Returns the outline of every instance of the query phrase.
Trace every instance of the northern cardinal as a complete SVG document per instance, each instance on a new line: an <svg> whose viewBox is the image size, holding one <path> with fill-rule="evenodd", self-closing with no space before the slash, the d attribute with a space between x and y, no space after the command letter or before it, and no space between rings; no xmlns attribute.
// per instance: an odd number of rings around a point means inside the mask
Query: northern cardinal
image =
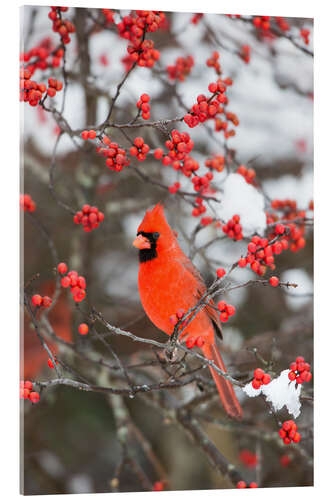
<svg viewBox="0 0 333 500"><path fill-rule="evenodd" d="M167 222L162 205L158 203L151 211L147 211L138 229L133 245L139 249L139 264L138 287L143 308L150 319L156 326L168 335L173 333L174 325L169 319L180 309L186 311L195 306L207 289L199 272L182 250L177 241L175 234ZM206 358L213 361L223 372L227 371L215 342L215 331L222 337L222 329L218 313L214 308L207 305L199 311L181 334L181 340L186 340L187 346L199 346ZM242 415L242 410L235 394L232 384L210 366L210 370L216 385L225 410L230 417L240 419ZM212 299L210 305L214 305Z"/></svg>

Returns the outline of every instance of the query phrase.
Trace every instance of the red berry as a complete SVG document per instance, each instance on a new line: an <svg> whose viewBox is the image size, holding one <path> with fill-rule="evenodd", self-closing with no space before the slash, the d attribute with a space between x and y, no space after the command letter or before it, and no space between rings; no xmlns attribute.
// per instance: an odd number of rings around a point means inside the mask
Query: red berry
<svg viewBox="0 0 333 500"><path fill-rule="evenodd" d="M291 431L292 425L292 421L285 421L282 426L283 429L288 432L290 429Z"/></svg>
<svg viewBox="0 0 333 500"><path fill-rule="evenodd" d="M32 403L36 403L38 402L40 398L39 393L35 392L30 392L29 397L29 398Z"/></svg>
<svg viewBox="0 0 333 500"><path fill-rule="evenodd" d="M269 374L265 373L262 379L262 383L265 385L269 384L271 380L271 378Z"/></svg>
<svg viewBox="0 0 333 500"><path fill-rule="evenodd" d="M33 294L31 301L32 299L32 304L37 307L41 306L43 298L42 300L42 298L39 294L35 294L34 296Z"/></svg>
<svg viewBox="0 0 333 500"><path fill-rule="evenodd" d="M188 337L186 341L186 345L188 349L192 349L194 347L196 340L192 337Z"/></svg>
<svg viewBox="0 0 333 500"><path fill-rule="evenodd" d="M26 399L28 399L30 395L30 390L26 388L25 387L21 393L21 398Z"/></svg>
<svg viewBox="0 0 333 500"><path fill-rule="evenodd" d="M227 312L221 312L220 316L219 317L222 323L223 322L227 322L229 317Z"/></svg>
<svg viewBox="0 0 333 500"><path fill-rule="evenodd" d="M270 285L274 287L277 287L279 284L279 278L275 276L272 276L269 280Z"/></svg>
<svg viewBox="0 0 333 500"><path fill-rule="evenodd" d="M153 491L163 491L164 489L164 485L162 481L156 481L153 486L152 492Z"/></svg>
<svg viewBox="0 0 333 500"><path fill-rule="evenodd" d="M216 271L217 276L218 278L222 278L226 273L225 269L223 268L218 268Z"/></svg>
<svg viewBox="0 0 333 500"><path fill-rule="evenodd" d="M79 333L82 335L86 335L88 333L89 329L88 325L85 323L81 323L78 328Z"/></svg>
<svg viewBox="0 0 333 500"><path fill-rule="evenodd" d="M27 381L24 382L24 388L29 389L27 390L31 391L33 387L33 383L32 382L27 380Z"/></svg>
<svg viewBox="0 0 333 500"><path fill-rule="evenodd" d="M54 367L54 365L51 359L49 357L48 361L48 365L52 370ZM55 363L58 364L58 362L59 361L55 360Z"/></svg>
<svg viewBox="0 0 333 500"><path fill-rule="evenodd" d="M52 302L52 299L50 297L46 296L44 296L42 302L43 307L47 308L51 306Z"/></svg>
<svg viewBox="0 0 333 500"><path fill-rule="evenodd" d="M71 283L71 279L67 276L66 276L61 279L61 285L65 288L69 287Z"/></svg>
<svg viewBox="0 0 333 500"><path fill-rule="evenodd" d="M262 379L264 375L264 371L262 369L258 368L254 370L254 377L255 379L260 380Z"/></svg>
<svg viewBox="0 0 333 500"><path fill-rule="evenodd" d="M62 274L63 274L67 273L68 269L67 265L66 264L62 262L63 263L59 263L57 268L59 273Z"/></svg>
<svg viewBox="0 0 333 500"><path fill-rule="evenodd" d="M275 230L276 234L283 234L285 231L285 227L284 225L279 223L275 226Z"/></svg>
<svg viewBox="0 0 333 500"><path fill-rule="evenodd" d="M301 435L297 432L296 432L293 438L293 442L298 443L301 439Z"/></svg>
<svg viewBox="0 0 333 500"><path fill-rule="evenodd" d="M280 459L280 463L283 467L287 467L291 462L291 460L290 456L285 454L286 455L282 455Z"/></svg>
<svg viewBox="0 0 333 500"><path fill-rule="evenodd" d="M257 379L253 379L252 382L252 387L257 390L258 389L261 387L262 383L261 381Z"/></svg>
<svg viewBox="0 0 333 500"><path fill-rule="evenodd" d="M231 316L235 314L236 310L234 306L232 305L227 305L227 308L226 309L229 316Z"/></svg>
<svg viewBox="0 0 333 500"><path fill-rule="evenodd" d="M200 349L204 344L205 342L203 337L201 336L199 336L196 340L196 344Z"/></svg>
<svg viewBox="0 0 333 500"><path fill-rule="evenodd" d="M238 482L236 487L239 489L247 488L246 487L246 482L244 481L240 481Z"/></svg>

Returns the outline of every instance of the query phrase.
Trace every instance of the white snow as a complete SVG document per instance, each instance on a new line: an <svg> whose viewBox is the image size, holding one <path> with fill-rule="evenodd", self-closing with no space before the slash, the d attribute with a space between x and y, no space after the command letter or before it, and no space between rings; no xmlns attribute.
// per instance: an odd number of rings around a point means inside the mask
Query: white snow
<svg viewBox="0 0 333 500"><path fill-rule="evenodd" d="M266 217L264 209L264 196L255 188L246 182L244 178L239 174L230 174L222 185L223 192L221 206L217 210L222 219L226 222L236 214L240 215L240 222L243 228L243 232L244 236L248 236L256 232L262 234L266 226Z"/></svg>
<svg viewBox="0 0 333 500"><path fill-rule="evenodd" d="M268 385L263 385L257 390L252 387L252 382L249 382L242 390L250 397L255 397L261 394L265 396L267 401L271 403L274 410L279 411L285 406L289 413L296 418L300 415L301 403L300 401L301 385L296 386L296 381L291 382L288 377L289 370L287 369L280 373L279 377L275 378Z"/></svg>
<svg viewBox="0 0 333 500"><path fill-rule="evenodd" d="M297 283L298 287L288 289L288 293L285 294L285 299L289 308L295 311L301 309L308 303L312 303L313 299L312 295L313 291L313 282L310 276L305 270L301 269L291 269L284 271L281 275L281 281L288 281L293 283Z"/></svg>

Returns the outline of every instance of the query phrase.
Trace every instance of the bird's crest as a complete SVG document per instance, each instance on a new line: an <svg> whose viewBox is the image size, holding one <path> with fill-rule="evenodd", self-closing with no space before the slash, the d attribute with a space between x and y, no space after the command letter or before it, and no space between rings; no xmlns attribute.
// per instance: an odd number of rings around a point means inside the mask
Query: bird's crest
<svg viewBox="0 0 333 500"><path fill-rule="evenodd" d="M147 210L145 215L139 227L138 228L138 232L142 231L143 232L153 232L158 231L164 228L169 226L165 217L163 205L159 203L151 210Z"/></svg>

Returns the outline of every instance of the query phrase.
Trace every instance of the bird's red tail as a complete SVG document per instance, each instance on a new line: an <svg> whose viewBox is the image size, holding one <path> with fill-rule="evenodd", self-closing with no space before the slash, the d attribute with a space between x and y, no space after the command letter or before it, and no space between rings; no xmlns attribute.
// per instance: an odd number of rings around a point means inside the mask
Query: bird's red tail
<svg viewBox="0 0 333 500"><path fill-rule="evenodd" d="M211 373L219 393L220 397L225 410L230 417L238 419L241 419L243 413L231 382L218 373L210 366L209 366ZM213 361L223 372L227 373L227 371L221 356L215 344L212 345L206 344L203 345L202 350L206 358Z"/></svg>

